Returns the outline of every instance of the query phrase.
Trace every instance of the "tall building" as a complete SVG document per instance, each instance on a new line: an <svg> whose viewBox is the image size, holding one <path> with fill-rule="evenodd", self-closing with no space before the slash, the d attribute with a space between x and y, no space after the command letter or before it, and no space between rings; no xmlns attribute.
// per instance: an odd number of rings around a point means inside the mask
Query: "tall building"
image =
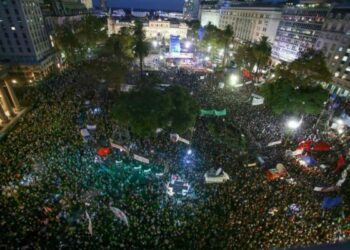
<svg viewBox="0 0 350 250"><path fill-rule="evenodd" d="M184 0L183 11L183 15L184 19L188 20L197 19L198 19L198 16L200 4L200 0Z"/></svg>
<svg viewBox="0 0 350 250"><path fill-rule="evenodd" d="M338 92L338 94L349 95L350 85L350 6L339 6L333 8L328 14L317 40L315 45L315 49L322 50L326 58L326 60L329 70L333 73L332 90Z"/></svg>
<svg viewBox="0 0 350 250"><path fill-rule="evenodd" d="M85 7L85 8L89 10L89 9L93 9L93 1L91 0L81 0L81 2Z"/></svg>
<svg viewBox="0 0 350 250"><path fill-rule="evenodd" d="M106 12L108 7L107 6L107 0L99 0L100 4L100 8L101 10Z"/></svg>
<svg viewBox="0 0 350 250"><path fill-rule="evenodd" d="M251 5L253 6L246 6L224 7L221 8L221 12L219 26L220 29L224 29L228 24L232 27L235 38L243 42L254 42L260 40L261 36L266 36L269 42L273 43L280 20L282 11L280 7L262 7Z"/></svg>
<svg viewBox="0 0 350 250"><path fill-rule="evenodd" d="M313 47L321 30L327 14L330 10L331 4L318 3L321 1L315 1L307 0L297 4L288 4L283 9L281 21L278 28L274 44L272 50L272 57L276 60L290 62L299 57L301 53L307 49Z"/></svg>
<svg viewBox="0 0 350 250"><path fill-rule="evenodd" d="M39 4L40 0L18 0L16 1L2 1L0 4L0 64L9 66L9 71L21 78L27 79L34 79L48 73L53 66L55 61L55 55L48 35L44 24L44 20L41 9Z"/></svg>

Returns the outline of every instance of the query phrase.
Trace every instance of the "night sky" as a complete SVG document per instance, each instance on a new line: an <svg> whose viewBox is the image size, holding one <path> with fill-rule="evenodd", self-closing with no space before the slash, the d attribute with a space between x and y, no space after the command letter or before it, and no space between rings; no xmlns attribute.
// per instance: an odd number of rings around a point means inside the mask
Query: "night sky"
<svg viewBox="0 0 350 250"><path fill-rule="evenodd" d="M178 11L182 11L182 8L184 0L106 0L108 1L108 5L109 7L120 8L133 8L148 9L165 10ZM98 6L99 0L94 0L95 7L96 6Z"/></svg>

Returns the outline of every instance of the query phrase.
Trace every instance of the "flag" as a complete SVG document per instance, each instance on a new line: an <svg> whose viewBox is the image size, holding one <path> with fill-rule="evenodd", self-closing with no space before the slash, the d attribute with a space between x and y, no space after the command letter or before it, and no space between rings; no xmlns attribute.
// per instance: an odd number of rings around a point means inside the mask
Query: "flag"
<svg viewBox="0 0 350 250"><path fill-rule="evenodd" d="M108 155L109 155L110 151L110 149L106 147L102 147L98 150L97 154L102 157L104 157Z"/></svg>
<svg viewBox="0 0 350 250"><path fill-rule="evenodd" d="M121 220L128 226L129 226L128 219L124 212L117 208L111 206L110 208L113 213L117 218Z"/></svg>
<svg viewBox="0 0 350 250"><path fill-rule="evenodd" d="M134 153L133 157L135 160L148 164L149 164L149 159L143 157L135 154Z"/></svg>
<svg viewBox="0 0 350 250"><path fill-rule="evenodd" d="M342 185L345 181L347 177L347 173L350 167L349 165L347 168L342 171L340 179L337 181L336 185L337 187L341 187Z"/></svg>
<svg viewBox="0 0 350 250"><path fill-rule="evenodd" d="M90 235L92 235L93 234L92 229L92 222L90 217L87 211L85 211L86 217L88 220L88 230Z"/></svg>
<svg viewBox="0 0 350 250"><path fill-rule="evenodd" d="M339 172L346 164L346 163L344 155L341 155L338 159L336 165L337 163L337 166L335 170L337 172Z"/></svg>
<svg viewBox="0 0 350 250"><path fill-rule="evenodd" d="M278 140L280 141L276 141L268 143L267 147L272 147L270 146L278 145L282 143L282 140Z"/></svg>
<svg viewBox="0 0 350 250"><path fill-rule="evenodd" d="M322 202L321 207L324 209L328 209L333 208L341 204L342 202L342 198L339 196L337 196L333 198L331 197L325 197Z"/></svg>

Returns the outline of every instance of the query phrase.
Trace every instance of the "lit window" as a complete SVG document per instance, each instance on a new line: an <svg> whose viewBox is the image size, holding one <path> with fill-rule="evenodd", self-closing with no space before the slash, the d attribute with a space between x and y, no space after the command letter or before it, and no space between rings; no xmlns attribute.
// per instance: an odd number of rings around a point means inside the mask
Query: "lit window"
<svg viewBox="0 0 350 250"><path fill-rule="evenodd" d="M11 30L15 31L13 30L15 30L17 29L13 26L12 25Z"/></svg>
<svg viewBox="0 0 350 250"><path fill-rule="evenodd" d="M340 73L339 72L335 72L334 76L337 77L338 77Z"/></svg>
<svg viewBox="0 0 350 250"><path fill-rule="evenodd" d="M343 62L346 62L348 60L348 56L344 56L342 59Z"/></svg>
<svg viewBox="0 0 350 250"><path fill-rule="evenodd" d="M339 56L337 55L333 58L336 60L340 59L339 58Z"/></svg>

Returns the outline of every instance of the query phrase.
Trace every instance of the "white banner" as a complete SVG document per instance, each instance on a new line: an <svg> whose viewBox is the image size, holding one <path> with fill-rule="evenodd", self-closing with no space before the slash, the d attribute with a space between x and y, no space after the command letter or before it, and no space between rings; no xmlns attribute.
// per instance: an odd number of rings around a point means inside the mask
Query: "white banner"
<svg viewBox="0 0 350 250"><path fill-rule="evenodd" d="M87 137L91 135L90 134L87 129L81 129L80 132L83 137Z"/></svg>
<svg viewBox="0 0 350 250"><path fill-rule="evenodd" d="M181 137L179 137L178 140L186 144L190 144L190 141L187 140Z"/></svg>
<svg viewBox="0 0 350 250"><path fill-rule="evenodd" d="M90 130L96 130L96 125L87 125L87 129Z"/></svg>
<svg viewBox="0 0 350 250"><path fill-rule="evenodd" d="M120 151L124 151L128 153L129 153L129 150L122 146L117 144L113 143L111 139L110 140L110 145L111 147L119 149Z"/></svg>
<svg viewBox="0 0 350 250"><path fill-rule="evenodd" d="M255 98L255 96L252 100L252 104L253 106L262 105L264 102L264 98Z"/></svg>
<svg viewBox="0 0 350 250"><path fill-rule="evenodd" d="M280 141L271 142L266 146L268 147L272 147L270 146L278 145L282 143L282 140L278 140Z"/></svg>
<svg viewBox="0 0 350 250"><path fill-rule="evenodd" d="M148 164L149 164L149 159L146 158L135 154L134 153L133 157L135 160Z"/></svg>
<svg viewBox="0 0 350 250"><path fill-rule="evenodd" d="M111 206L110 209L116 217L123 221L128 227L129 225L127 217L124 212L117 208Z"/></svg>

